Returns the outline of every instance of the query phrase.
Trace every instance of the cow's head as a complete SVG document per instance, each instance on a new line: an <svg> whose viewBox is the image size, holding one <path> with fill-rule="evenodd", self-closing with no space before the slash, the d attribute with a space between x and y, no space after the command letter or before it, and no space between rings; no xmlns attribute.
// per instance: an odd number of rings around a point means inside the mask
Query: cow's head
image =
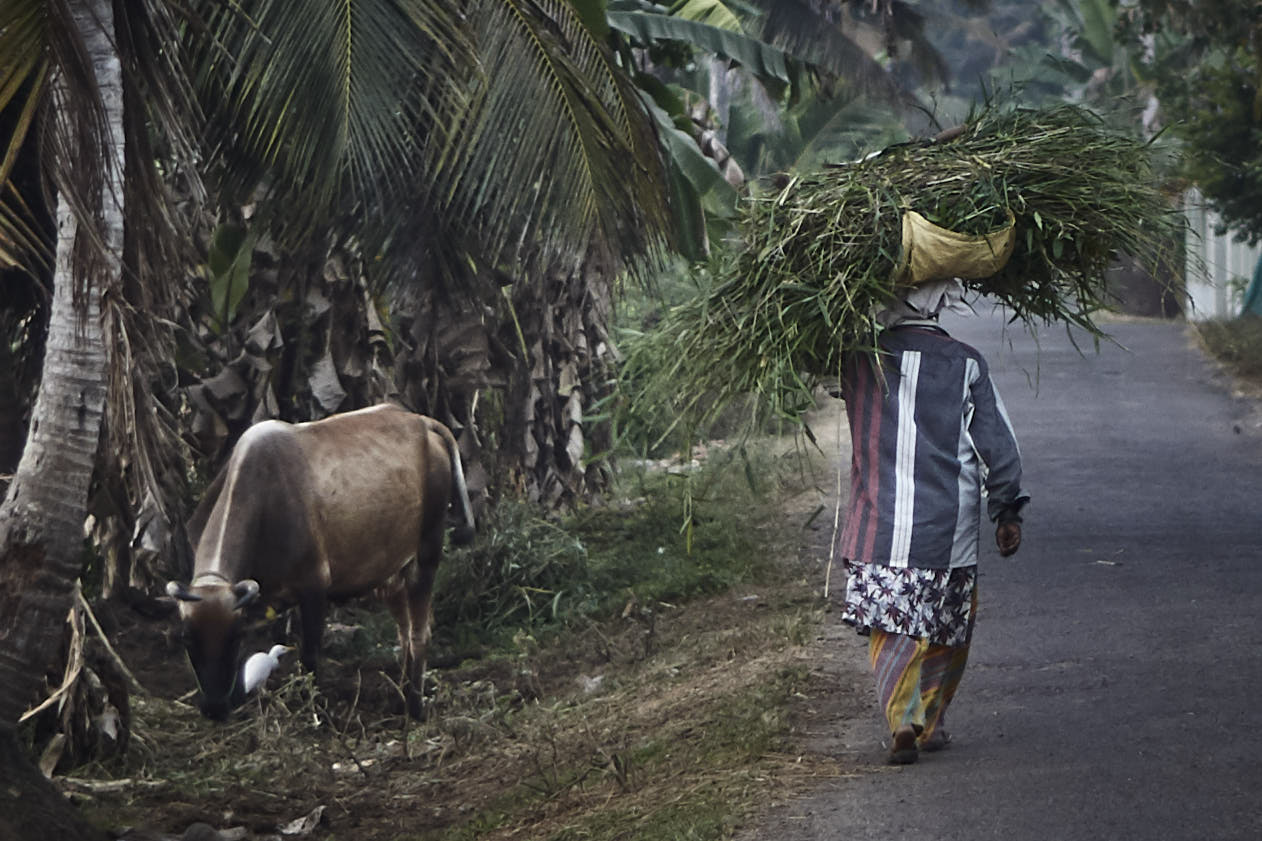
<svg viewBox="0 0 1262 841"><path fill-rule="evenodd" d="M234 583L204 576L195 579L191 587L175 581L168 582L167 594L178 600L183 640L201 692L200 709L204 716L222 721L244 696L239 687L239 665L242 609L257 598L260 589L256 581L248 579Z"/></svg>

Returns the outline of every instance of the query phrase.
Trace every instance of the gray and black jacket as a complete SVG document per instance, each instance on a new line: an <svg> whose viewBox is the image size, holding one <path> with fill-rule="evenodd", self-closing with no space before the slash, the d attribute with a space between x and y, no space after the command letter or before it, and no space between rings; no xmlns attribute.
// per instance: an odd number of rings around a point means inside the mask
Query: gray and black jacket
<svg viewBox="0 0 1262 841"><path fill-rule="evenodd" d="M1029 498L1021 489L1021 459L1013 428L980 353L930 322L918 322L882 331L878 355L854 354L846 362L842 387L852 436L852 479L849 512L839 546L840 555L854 562L927 569L943 569L975 565L978 557L981 499L985 488L990 521L1020 520L1020 510Z"/></svg>

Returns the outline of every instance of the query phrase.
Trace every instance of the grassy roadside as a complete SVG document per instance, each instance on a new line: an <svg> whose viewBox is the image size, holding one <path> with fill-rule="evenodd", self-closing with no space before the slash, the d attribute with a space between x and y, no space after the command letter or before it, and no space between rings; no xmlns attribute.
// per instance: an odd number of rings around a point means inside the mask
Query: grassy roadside
<svg viewBox="0 0 1262 841"><path fill-rule="evenodd" d="M802 526L818 490L835 479L803 462L801 453L764 447L754 463L716 476L705 471L659 470L625 476L620 498L559 523L533 520L523 511L509 511L478 554L452 553L441 593L449 613L437 623L438 653L466 648L481 622L481 656L431 673L430 717L412 725L397 715L392 625L368 608L346 610L330 625L329 662L318 683L292 670L224 727L203 721L174 690L135 700L134 749L122 758L75 770L59 782L102 827L143 826L178 834L194 820L240 831L245 839L269 837L294 820L315 816L311 838L420 841L492 839L716 839L729 837L745 818L809 778L837 773L832 759L793 752L791 706L811 691L805 651L822 617L816 569L799 559ZM691 552L681 529L680 484L693 483ZM159 648L142 680L163 669L184 670L177 651ZM748 487L749 475L758 476L759 494Z"/></svg>
<svg viewBox="0 0 1262 841"><path fill-rule="evenodd" d="M1207 352L1225 366L1230 373L1244 386L1257 393L1262 394L1262 318L1250 315L1246 315L1232 319L1220 319L1197 322L1195 326L1200 341Z"/></svg>

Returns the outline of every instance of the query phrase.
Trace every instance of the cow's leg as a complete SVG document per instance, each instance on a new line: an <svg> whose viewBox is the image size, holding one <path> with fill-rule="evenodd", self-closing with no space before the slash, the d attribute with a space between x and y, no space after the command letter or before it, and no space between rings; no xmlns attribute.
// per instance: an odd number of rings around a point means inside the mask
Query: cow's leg
<svg viewBox="0 0 1262 841"><path fill-rule="evenodd" d="M412 589L417 575L415 561L411 561L393 579L384 589L383 596L390 611L396 622L402 669L402 686L404 690L406 713L419 718L420 706L413 690L413 677L409 667L414 660L412 638L412 618L409 595Z"/></svg>
<svg viewBox="0 0 1262 841"><path fill-rule="evenodd" d="M316 674L320 655L325 616L327 608L327 596L323 590L309 590L299 594L299 603L301 626L301 642L300 657L304 668L313 674Z"/></svg>
<svg viewBox="0 0 1262 841"><path fill-rule="evenodd" d="M430 640L433 584L442 549L443 531L441 525L423 536L418 556L400 575L400 586L391 600L392 610L399 625L403 677L408 715L419 719L422 715L422 703L428 644Z"/></svg>
<svg viewBox="0 0 1262 841"><path fill-rule="evenodd" d="M409 713L416 718L421 718L422 696L427 665L427 650L431 635L431 602L437 563L433 562L420 566L417 584L409 594L409 607L412 637L410 651L410 660L407 665L410 694L409 701Z"/></svg>

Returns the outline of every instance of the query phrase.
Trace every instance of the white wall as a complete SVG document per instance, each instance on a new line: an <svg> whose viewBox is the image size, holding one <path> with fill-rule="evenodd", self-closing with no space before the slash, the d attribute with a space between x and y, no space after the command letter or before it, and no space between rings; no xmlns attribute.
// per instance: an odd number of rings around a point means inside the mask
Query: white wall
<svg viewBox="0 0 1262 841"><path fill-rule="evenodd" d="M1250 246L1234 238L1232 234L1218 235L1214 230L1220 219L1218 215L1204 206L1204 198L1193 188L1184 195L1185 211L1189 224L1186 246L1186 283L1189 301L1187 317L1196 320L1239 316L1243 288L1252 277L1262 246Z"/></svg>

